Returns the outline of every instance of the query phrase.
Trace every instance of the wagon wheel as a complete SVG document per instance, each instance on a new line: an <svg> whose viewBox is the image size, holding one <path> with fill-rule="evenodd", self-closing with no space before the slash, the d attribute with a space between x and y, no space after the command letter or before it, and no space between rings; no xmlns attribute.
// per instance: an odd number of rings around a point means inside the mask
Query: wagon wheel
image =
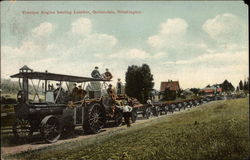
<svg viewBox="0 0 250 160"><path fill-rule="evenodd" d="M154 107L154 116L158 117L159 115L159 107L155 106L157 107Z"/></svg>
<svg viewBox="0 0 250 160"><path fill-rule="evenodd" d="M132 118L131 116L132 123L135 123L137 119L138 114L137 113L137 109L133 109L132 112Z"/></svg>
<svg viewBox="0 0 250 160"><path fill-rule="evenodd" d="M171 105L171 112L174 113L175 109L175 105Z"/></svg>
<svg viewBox="0 0 250 160"><path fill-rule="evenodd" d="M100 132L100 130L104 127L105 123L105 115L104 117L105 112L102 108L102 106L98 103L93 103L87 108L86 109L84 118L85 118L83 127L86 132L89 133L96 133Z"/></svg>
<svg viewBox="0 0 250 160"><path fill-rule="evenodd" d="M51 115L46 117L42 120L41 125L41 131L40 129L41 134L45 141L49 143L53 143L57 141L60 138L61 134L60 126L58 118L54 116Z"/></svg>
<svg viewBox="0 0 250 160"><path fill-rule="evenodd" d="M144 111L143 117L149 119L150 118L152 111L151 113L151 108L150 107L146 107Z"/></svg>
<svg viewBox="0 0 250 160"><path fill-rule="evenodd" d="M177 105L178 107L178 111L180 111L182 107L181 105Z"/></svg>
<svg viewBox="0 0 250 160"><path fill-rule="evenodd" d="M160 106L162 107L159 107L159 115L161 115L165 114L165 110L164 107ZM164 113L163 114L163 112L164 112Z"/></svg>
<svg viewBox="0 0 250 160"><path fill-rule="evenodd" d="M184 111L186 108L186 106L183 102L182 104Z"/></svg>
<svg viewBox="0 0 250 160"><path fill-rule="evenodd" d="M123 114L121 110L117 109L116 110L114 118L115 122L114 123L116 127L121 126L123 121Z"/></svg>
<svg viewBox="0 0 250 160"><path fill-rule="evenodd" d="M33 128L29 120L21 119L17 119L13 125L12 128L13 133L16 138L25 139L29 138L28 137L33 135Z"/></svg>
<svg viewBox="0 0 250 160"><path fill-rule="evenodd" d="M168 112L168 107L167 105L164 107L164 111L166 115Z"/></svg>

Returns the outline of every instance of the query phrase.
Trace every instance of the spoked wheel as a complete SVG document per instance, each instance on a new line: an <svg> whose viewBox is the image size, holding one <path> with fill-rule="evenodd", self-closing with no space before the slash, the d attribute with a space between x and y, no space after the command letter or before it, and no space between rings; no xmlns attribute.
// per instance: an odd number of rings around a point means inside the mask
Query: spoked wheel
<svg viewBox="0 0 250 160"><path fill-rule="evenodd" d="M186 105L184 103L182 104L184 111L186 109Z"/></svg>
<svg viewBox="0 0 250 160"><path fill-rule="evenodd" d="M168 112L168 106L165 106L164 109L166 115Z"/></svg>
<svg viewBox="0 0 250 160"><path fill-rule="evenodd" d="M12 127L13 133L16 138L21 139L27 139L29 137L33 135L33 131L32 126L29 120L21 119L17 119Z"/></svg>
<svg viewBox="0 0 250 160"><path fill-rule="evenodd" d="M182 110L181 109L181 105L177 105L178 107L178 111Z"/></svg>
<svg viewBox="0 0 250 160"><path fill-rule="evenodd" d="M155 106L153 109L154 111L153 115L154 113L154 116L158 117L159 115L159 107Z"/></svg>
<svg viewBox="0 0 250 160"><path fill-rule="evenodd" d="M60 138L61 134L60 126L58 118L54 116L51 115L46 117L42 120L41 125L41 134L45 141L49 143L53 143L57 141Z"/></svg>
<svg viewBox="0 0 250 160"><path fill-rule="evenodd" d="M174 113L176 106L175 105L171 105L171 112Z"/></svg>
<svg viewBox="0 0 250 160"><path fill-rule="evenodd" d="M149 119L151 115L152 111L151 113L151 108L149 107L147 107L144 111L143 117Z"/></svg>
<svg viewBox="0 0 250 160"><path fill-rule="evenodd" d="M121 126L123 121L123 114L121 110L117 109L116 110L115 115L114 119L115 118L114 120L116 121L114 123L116 127Z"/></svg>
<svg viewBox="0 0 250 160"><path fill-rule="evenodd" d="M86 107L85 116L84 127L83 125L84 130L88 133L96 133L100 132L100 130L104 127L105 123L105 115L104 117L105 112L102 108L100 104L96 103L92 103L94 104L90 104L90 105L87 109Z"/></svg>
<svg viewBox="0 0 250 160"><path fill-rule="evenodd" d="M137 109L133 109L132 112L132 118L131 116L132 123L135 123L137 119L138 114L137 113Z"/></svg>

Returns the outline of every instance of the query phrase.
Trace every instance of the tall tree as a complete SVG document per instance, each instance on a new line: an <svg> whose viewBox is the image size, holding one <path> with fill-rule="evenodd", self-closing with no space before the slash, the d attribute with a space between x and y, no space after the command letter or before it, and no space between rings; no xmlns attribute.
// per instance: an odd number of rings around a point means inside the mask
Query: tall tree
<svg viewBox="0 0 250 160"><path fill-rule="evenodd" d="M231 92L235 90L234 85L233 87L232 83L227 80L225 80L220 86L222 87L222 91L225 92Z"/></svg>
<svg viewBox="0 0 250 160"><path fill-rule="evenodd" d="M246 91L248 90L248 86L247 81L244 81L243 90Z"/></svg>
<svg viewBox="0 0 250 160"><path fill-rule="evenodd" d="M143 103L145 103L149 96L151 91L152 91L154 85L153 80L153 76L151 73L150 67L146 64L144 64L140 67L139 67L135 65L129 66L127 71L126 74L126 83L125 90L127 95L136 98Z"/></svg>
<svg viewBox="0 0 250 160"><path fill-rule="evenodd" d="M239 89L241 90L245 89L243 88L243 84L242 80L240 80L239 85Z"/></svg>
<svg viewBox="0 0 250 160"><path fill-rule="evenodd" d="M191 88L190 91L191 91L195 94L198 94L200 90L199 88Z"/></svg>
<svg viewBox="0 0 250 160"><path fill-rule="evenodd" d="M239 87L237 85L236 92L239 92Z"/></svg>

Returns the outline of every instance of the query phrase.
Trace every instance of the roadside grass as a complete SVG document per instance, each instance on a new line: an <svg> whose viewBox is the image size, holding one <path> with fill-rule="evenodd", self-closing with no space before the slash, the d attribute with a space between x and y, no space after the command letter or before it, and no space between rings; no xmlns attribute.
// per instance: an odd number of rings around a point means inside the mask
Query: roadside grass
<svg viewBox="0 0 250 160"><path fill-rule="evenodd" d="M249 109L248 98L241 99L212 102L190 110L159 119L159 122L151 123L142 127L132 127L121 133L111 136L104 137L86 145L84 140L80 141L53 146L38 150L24 152L19 154L3 157L7 159L28 159L37 160L48 159L53 160L62 159L69 160L73 159L80 160L108 160L106 159L129 160L187 160L242 160L247 158L250 152L249 141Z"/></svg>

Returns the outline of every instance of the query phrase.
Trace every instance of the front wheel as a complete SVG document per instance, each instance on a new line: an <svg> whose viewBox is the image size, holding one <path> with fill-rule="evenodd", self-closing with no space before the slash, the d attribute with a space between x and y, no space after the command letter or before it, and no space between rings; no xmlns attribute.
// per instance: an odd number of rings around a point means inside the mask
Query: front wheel
<svg viewBox="0 0 250 160"><path fill-rule="evenodd" d="M131 116L132 123L135 123L137 119L138 114L137 113L137 109L133 109L132 112L132 118Z"/></svg>
<svg viewBox="0 0 250 160"><path fill-rule="evenodd" d="M33 135L33 131L32 126L29 120L21 119L17 119L12 127L13 133L16 138L21 139L27 139L29 137Z"/></svg>

